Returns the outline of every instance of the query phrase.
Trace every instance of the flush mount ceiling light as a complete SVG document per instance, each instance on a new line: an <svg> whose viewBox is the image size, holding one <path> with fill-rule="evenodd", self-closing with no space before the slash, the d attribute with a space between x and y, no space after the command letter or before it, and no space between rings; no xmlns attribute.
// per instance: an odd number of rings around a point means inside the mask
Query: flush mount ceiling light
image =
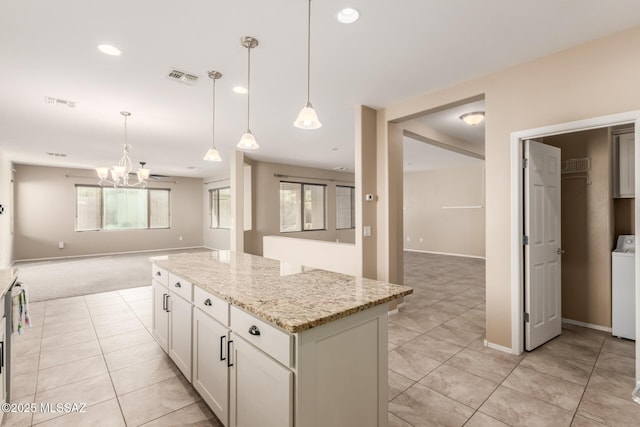
<svg viewBox="0 0 640 427"><path fill-rule="evenodd" d="M311 23L311 0L308 0L308 26L307 49L307 102L300 112L295 122L293 123L295 127L303 129L317 129L322 126L312 105L310 102L310 45Z"/></svg>
<svg viewBox="0 0 640 427"><path fill-rule="evenodd" d="M129 183L129 175L132 170L132 163L128 153L132 147L127 140L127 119L132 113L123 111L119 113L124 117L124 132L123 155L119 161L118 165L111 168L105 167L96 168L97 174L100 180L98 185L111 185L114 187L130 187L139 186L146 187L146 180L149 178L150 170L145 168L145 162L140 162L140 167L136 172L138 180L136 183ZM108 179L110 171L111 175L111 180Z"/></svg>
<svg viewBox="0 0 640 427"><path fill-rule="evenodd" d="M236 86L232 89L234 93L241 94L245 94L248 92L246 88L242 86Z"/></svg>
<svg viewBox="0 0 640 427"><path fill-rule="evenodd" d="M471 125L471 126L479 124L484 120L485 116L485 112L481 111L476 111L478 112L473 112L464 114L460 116L460 119L464 121L467 125Z"/></svg>
<svg viewBox="0 0 640 427"><path fill-rule="evenodd" d="M340 23L347 24L351 24L355 22L359 19L360 14L357 9L351 8L344 8L337 13L337 19Z"/></svg>
<svg viewBox="0 0 640 427"><path fill-rule="evenodd" d="M215 146L215 90L216 80L222 77L222 73L215 71L209 71L208 75L212 80L213 84L212 121L212 143L211 147L207 152L203 158L205 160L210 161L221 162L221 157L218 151Z"/></svg>
<svg viewBox="0 0 640 427"><path fill-rule="evenodd" d="M250 59L251 49L257 47L259 43L257 39L249 36L245 36L241 38L241 45L247 49L248 55L248 66L247 89L247 130L242 136L239 143L237 145L238 148L248 150L258 149L259 146L250 129L250 77L251 63Z"/></svg>
<svg viewBox="0 0 640 427"><path fill-rule="evenodd" d="M120 56L122 53L119 49L111 45L105 44L101 44L96 47L101 51L101 52L107 55L114 56Z"/></svg>

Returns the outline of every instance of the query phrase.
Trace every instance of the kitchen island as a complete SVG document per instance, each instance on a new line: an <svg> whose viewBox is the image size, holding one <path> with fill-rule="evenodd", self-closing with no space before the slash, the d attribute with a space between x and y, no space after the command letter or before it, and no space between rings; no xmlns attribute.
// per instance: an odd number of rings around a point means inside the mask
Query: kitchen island
<svg viewBox="0 0 640 427"><path fill-rule="evenodd" d="M225 426L303 427L310 426L387 426L387 323L388 303L411 293L412 288L315 269L307 269L256 256L226 251L216 251L152 258L154 301L153 335Z"/></svg>

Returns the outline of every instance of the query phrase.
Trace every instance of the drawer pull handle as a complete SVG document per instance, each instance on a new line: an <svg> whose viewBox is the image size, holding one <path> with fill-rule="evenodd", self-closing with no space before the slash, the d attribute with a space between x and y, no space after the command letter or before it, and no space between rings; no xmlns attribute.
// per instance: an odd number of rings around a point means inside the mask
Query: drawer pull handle
<svg viewBox="0 0 640 427"><path fill-rule="evenodd" d="M212 306L212 302L211 300L207 298L204 302L204 305L207 306Z"/></svg>
<svg viewBox="0 0 640 427"><path fill-rule="evenodd" d="M254 336L260 336L261 334L259 328L255 325L253 325L249 328L248 333Z"/></svg>
<svg viewBox="0 0 640 427"><path fill-rule="evenodd" d="M227 343L227 367L231 367L234 366L234 365L231 360L231 345L233 344L233 340L228 340Z"/></svg>
<svg viewBox="0 0 640 427"><path fill-rule="evenodd" d="M226 360L226 356L223 355L224 344L225 338L226 340L226 335L224 335L220 337L220 361L222 361Z"/></svg>
<svg viewBox="0 0 640 427"><path fill-rule="evenodd" d="M177 288L181 288L181 284L180 282L176 282L174 286Z"/></svg>
<svg viewBox="0 0 640 427"><path fill-rule="evenodd" d="M158 277L162 275L163 274L159 271L157 271L156 273L156 277L157 275Z"/></svg>
<svg viewBox="0 0 640 427"><path fill-rule="evenodd" d="M163 296L163 310L166 311L167 311L168 307L167 306L167 300L168 294L164 293Z"/></svg>

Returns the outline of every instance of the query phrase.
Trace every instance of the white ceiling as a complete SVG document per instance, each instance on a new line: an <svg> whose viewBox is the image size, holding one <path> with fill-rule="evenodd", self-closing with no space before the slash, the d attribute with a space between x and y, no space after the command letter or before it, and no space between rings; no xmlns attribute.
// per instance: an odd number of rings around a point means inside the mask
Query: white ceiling
<svg viewBox="0 0 640 427"><path fill-rule="evenodd" d="M306 0L258 0L165 2L156 0L56 1L23 0L4 3L0 17L0 148L18 163L87 167L112 164L119 158L123 123L119 111L130 110L129 132L133 161L146 160L153 172L186 176L209 176L226 173L228 160L216 165L200 160L211 141L211 84L205 73L214 68L225 75L217 84L216 145L227 160L245 128L246 95L235 95L230 88L246 81L246 50L239 45L240 36L257 36L261 45L252 52L252 129L262 149L249 154L256 159L328 168L341 166L353 169L354 109L359 104L377 107L514 65L640 24L640 2L636 0L482 0L401 0L317 0L313 2L311 100L324 126L315 132L296 129L291 124L306 100ZM163 76L173 67L202 76L194 87L174 83ZM361 20L350 26L335 21L336 11L347 5L360 9ZM45 95L77 101L76 108L44 105ZM123 50L120 57L104 56L95 47L106 42ZM46 152L67 153L67 158L51 158Z"/></svg>
<svg viewBox="0 0 640 427"><path fill-rule="evenodd" d="M484 146L485 140L485 121L473 126L465 124L460 118L463 114L479 111L485 112L485 101L482 100L449 109L433 113L414 119L416 121L426 126L448 135L456 139L468 142L475 146Z"/></svg>

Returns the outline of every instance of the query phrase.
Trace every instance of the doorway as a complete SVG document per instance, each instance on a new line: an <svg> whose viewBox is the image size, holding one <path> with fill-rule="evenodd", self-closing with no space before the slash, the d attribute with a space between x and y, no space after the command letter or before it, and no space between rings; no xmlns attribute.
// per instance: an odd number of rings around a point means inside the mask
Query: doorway
<svg viewBox="0 0 640 427"><path fill-rule="evenodd" d="M536 139L573 132L617 126L626 124L636 126L640 119L640 112L626 113L579 121L513 133L511 137L511 201L512 205L511 236L511 255L512 279L511 284L512 314L512 352L518 354L522 353L524 346L524 316L523 287L525 274L524 261L522 254L522 239L524 229L522 204L524 195L522 167L523 147L522 141L529 139ZM637 273L636 276L636 314L639 310L640 302L638 291L640 287ZM640 166L640 153L635 152L635 164ZM640 191L637 174L635 195L637 198ZM640 372L640 359L636 357L636 372ZM638 216L636 207L635 222L635 229L638 227ZM639 136L636 132L635 139L635 145L639 143ZM636 269L638 269L638 256L636 252ZM636 350L640 345L636 338ZM640 355L640 350L635 352Z"/></svg>

